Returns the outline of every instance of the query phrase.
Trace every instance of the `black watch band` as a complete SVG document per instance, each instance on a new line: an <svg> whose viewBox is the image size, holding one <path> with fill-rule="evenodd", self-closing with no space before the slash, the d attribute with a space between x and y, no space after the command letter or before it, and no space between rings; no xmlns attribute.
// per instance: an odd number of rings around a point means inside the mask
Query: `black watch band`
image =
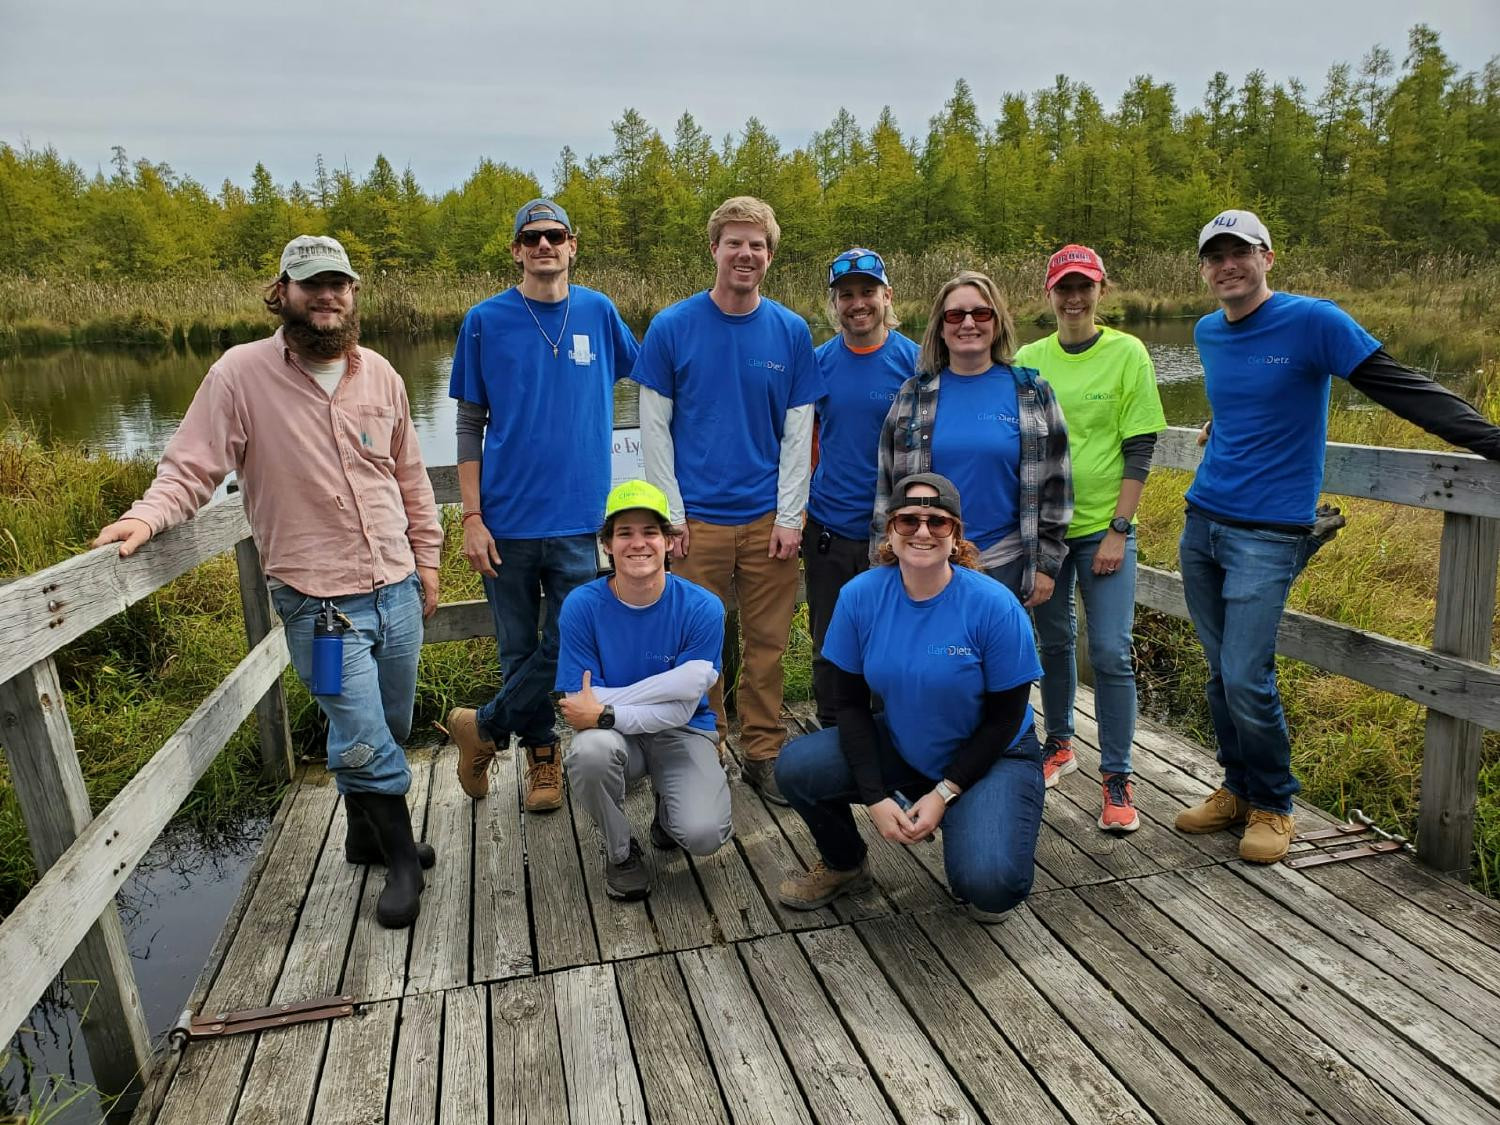
<svg viewBox="0 0 1500 1125"><path fill-rule="evenodd" d="M613 729L615 724L615 713L612 705L605 704L596 721L596 728L606 730Z"/></svg>
<svg viewBox="0 0 1500 1125"><path fill-rule="evenodd" d="M1129 534L1132 524L1128 518L1121 516L1117 516L1112 518L1109 524L1109 529L1120 534Z"/></svg>

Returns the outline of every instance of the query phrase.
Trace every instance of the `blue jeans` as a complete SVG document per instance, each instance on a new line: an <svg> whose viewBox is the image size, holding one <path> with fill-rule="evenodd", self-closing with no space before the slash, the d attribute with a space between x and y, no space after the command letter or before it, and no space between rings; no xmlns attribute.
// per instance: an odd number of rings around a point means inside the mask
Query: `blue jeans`
<svg viewBox="0 0 1500 1125"><path fill-rule="evenodd" d="M1180 565L1188 611L1206 656L1209 672L1206 692L1226 788L1258 809L1288 814L1300 785L1292 773L1290 743L1276 680L1275 655L1276 634L1291 584L1319 544L1309 535L1228 526L1189 509L1180 542Z"/></svg>
<svg viewBox="0 0 1500 1125"><path fill-rule="evenodd" d="M1102 773L1132 773L1131 748L1137 713L1137 696L1131 656L1137 559L1136 537L1133 528L1127 537L1122 565L1114 574L1097 575L1092 572L1093 558L1108 531L1067 539L1068 553L1057 575L1052 598L1033 609L1043 673L1041 689L1047 736L1072 738L1077 676L1075 652L1077 627L1074 598L1075 581L1086 608L1088 654L1094 675Z"/></svg>
<svg viewBox="0 0 1500 1125"><path fill-rule="evenodd" d="M556 743L552 698L559 647L558 615L565 599L573 590L596 577L598 570L593 535L531 539L496 539L502 562L495 578L484 577L484 586L494 623L502 685L493 699L477 710L479 726L503 748L514 732L524 747L543 747Z"/></svg>
<svg viewBox="0 0 1500 1125"><path fill-rule="evenodd" d="M326 752L328 766L340 793L406 794L410 784L410 773L401 744L410 736L419 658L423 637L423 591L416 573L370 593L327 599L354 624L343 636L342 693L336 696L313 696L329 723ZM290 586L272 589L273 604L282 619L293 666L304 684L311 688L313 624L326 599L306 596Z"/></svg>
<svg viewBox="0 0 1500 1125"><path fill-rule="evenodd" d="M1029 726L1021 742L1002 757L944 813L942 824L946 876L953 893L985 911L1003 912L1022 902L1030 892L1034 875L1034 854L1041 823L1044 797L1040 746ZM838 728L820 730L787 743L777 760L776 780L785 798L807 823L823 861L834 870L849 871L862 864L867 850L849 806L862 799L839 743ZM910 767L894 747L883 714L876 719L879 762L886 791L915 799L932 789L933 782Z"/></svg>

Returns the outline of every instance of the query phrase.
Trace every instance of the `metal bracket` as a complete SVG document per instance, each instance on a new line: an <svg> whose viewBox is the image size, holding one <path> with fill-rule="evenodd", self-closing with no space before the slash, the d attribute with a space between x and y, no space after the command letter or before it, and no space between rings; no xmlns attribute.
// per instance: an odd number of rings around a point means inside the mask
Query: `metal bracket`
<svg viewBox="0 0 1500 1125"><path fill-rule="evenodd" d="M1365 841L1351 847L1338 849L1318 849L1291 856L1284 860L1285 865L1292 868L1305 868L1400 851L1414 851L1413 847L1404 836L1383 830L1359 809L1351 811L1349 822L1299 834L1293 838L1293 843L1306 843L1329 840L1351 840L1363 837L1367 831L1380 839L1373 841Z"/></svg>
<svg viewBox="0 0 1500 1125"><path fill-rule="evenodd" d="M190 1042L337 1018L353 1014L355 997L348 995L317 998L262 1008L240 1010L193 1017L186 1009L168 1035L173 1046L180 1049Z"/></svg>

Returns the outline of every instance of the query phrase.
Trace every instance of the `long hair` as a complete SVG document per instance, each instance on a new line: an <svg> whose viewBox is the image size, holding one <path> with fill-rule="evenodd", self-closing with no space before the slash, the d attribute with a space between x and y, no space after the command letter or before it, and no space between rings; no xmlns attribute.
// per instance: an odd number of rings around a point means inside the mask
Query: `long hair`
<svg viewBox="0 0 1500 1125"><path fill-rule="evenodd" d="M997 364L1009 364L1013 360L1016 344L1016 334L1012 317L1004 298L996 284L988 276L978 272L965 270L957 274L940 288L933 303L927 326L923 335L917 366L918 373L935 374L948 367L950 358L948 346L943 337L943 311L947 297L959 287L970 286L980 290L987 303L996 310L995 333L990 352L992 361Z"/></svg>

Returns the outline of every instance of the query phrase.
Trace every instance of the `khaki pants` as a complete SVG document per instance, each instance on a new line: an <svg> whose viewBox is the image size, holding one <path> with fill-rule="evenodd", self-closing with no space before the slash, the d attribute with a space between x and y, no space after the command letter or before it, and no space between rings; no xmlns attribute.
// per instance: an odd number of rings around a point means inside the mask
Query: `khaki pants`
<svg viewBox="0 0 1500 1125"><path fill-rule="evenodd" d="M736 695L741 725L741 748L746 760L770 760L776 758L787 735L780 716L783 691L782 657L786 647L795 604L799 567L798 557L782 560L768 557L774 512L748 524L724 526L687 519L689 535L688 557L674 562L674 573L713 592L723 602L734 584L744 643L740 679ZM727 735L723 678L710 691L710 703L715 713L721 744Z"/></svg>

